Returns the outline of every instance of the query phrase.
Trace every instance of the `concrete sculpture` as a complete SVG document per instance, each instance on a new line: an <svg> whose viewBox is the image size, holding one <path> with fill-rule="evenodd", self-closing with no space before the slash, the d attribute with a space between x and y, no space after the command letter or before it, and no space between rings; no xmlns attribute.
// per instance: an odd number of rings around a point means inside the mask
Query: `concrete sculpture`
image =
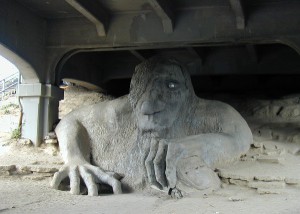
<svg viewBox="0 0 300 214"><path fill-rule="evenodd" d="M199 190L211 190L219 187L220 181L214 170L218 167L231 162L247 152L252 142L252 134L245 120L230 106L221 102L201 99L195 95L188 71L183 64L176 59L164 56L156 56L142 63L136 67L131 82L129 95L111 101L103 102L74 111L61 120L55 131L59 141L60 148L65 164L54 176L50 186L57 189L62 180L69 176L70 180L70 193L75 194L80 194L80 177L84 182L90 195L98 195L98 183L111 186L115 194L124 191L135 191L146 190L150 187L165 191L175 197L181 197L182 193Z"/></svg>

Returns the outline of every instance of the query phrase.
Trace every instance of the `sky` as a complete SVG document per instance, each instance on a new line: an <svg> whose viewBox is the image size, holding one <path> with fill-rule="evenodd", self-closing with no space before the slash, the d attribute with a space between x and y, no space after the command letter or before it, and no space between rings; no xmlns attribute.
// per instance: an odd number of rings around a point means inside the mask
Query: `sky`
<svg viewBox="0 0 300 214"><path fill-rule="evenodd" d="M0 55L0 80L2 80L2 79L7 77L17 72L18 72L18 70L15 65L14 65L6 59Z"/></svg>

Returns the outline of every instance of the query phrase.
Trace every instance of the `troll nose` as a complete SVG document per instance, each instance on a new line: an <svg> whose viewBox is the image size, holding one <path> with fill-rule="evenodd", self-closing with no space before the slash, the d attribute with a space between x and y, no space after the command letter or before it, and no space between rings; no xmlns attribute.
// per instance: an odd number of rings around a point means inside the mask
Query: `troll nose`
<svg viewBox="0 0 300 214"><path fill-rule="evenodd" d="M152 100L154 101L145 101L142 103L141 110L142 114L147 115L152 115L159 112L163 111L165 106L165 103L161 101L157 100Z"/></svg>

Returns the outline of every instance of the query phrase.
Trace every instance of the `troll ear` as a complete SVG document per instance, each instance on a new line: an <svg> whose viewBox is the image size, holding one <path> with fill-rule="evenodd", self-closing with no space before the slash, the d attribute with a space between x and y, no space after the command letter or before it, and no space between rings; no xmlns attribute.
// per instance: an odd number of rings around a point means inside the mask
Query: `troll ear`
<svg viewBox="0 0 300 214"><path fill-rule="evenodd" d="M191 96L196 96L194 90L193 84L192 83L190 74L187 67L185 66L187 65L182 64L178 64L178 66L180 66L182 74L183 74L185 81L186 88L188 89Z"/></svg>

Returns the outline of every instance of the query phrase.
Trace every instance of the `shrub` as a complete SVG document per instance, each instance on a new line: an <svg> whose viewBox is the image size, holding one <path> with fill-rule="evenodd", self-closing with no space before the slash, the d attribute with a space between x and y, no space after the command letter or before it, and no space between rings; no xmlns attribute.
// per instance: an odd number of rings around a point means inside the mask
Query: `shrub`
<svg viewBox="0 0 300 214"><path fill-rule="evenodd" d="M11 134L11 139L20 139L21 137L21 128L19 127L15 129L14 129Z"/></svg>
<svg viewBox="0 0 300 214"><path fill-rule="evenodd" d="M12 103L8 103L10 104L3 105L0 110L4 113L3 114L11 114L15 111L14 110L19 108L19 105Z"/></svg>
<svg viewBox="0 0 300 214"><path fill-rule="evenodd" d="M4 112L4 114L10 114L11 112L9 109L5 109Z"/></svg>

